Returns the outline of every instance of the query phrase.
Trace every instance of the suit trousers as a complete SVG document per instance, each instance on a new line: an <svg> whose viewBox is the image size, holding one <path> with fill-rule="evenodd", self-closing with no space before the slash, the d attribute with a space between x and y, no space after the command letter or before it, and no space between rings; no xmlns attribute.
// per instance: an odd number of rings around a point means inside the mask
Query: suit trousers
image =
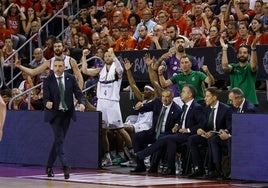
<svg viewBox="0 0 268 188"><path fill-rule="evenodd" d="M169 167L171 169L175 169L175 160L176 156L177 148L188 141L189 136L191 136L191 134L187 134L177 133L178 134L174 134L166 136L167 141L166 146L167 144L167 167Z"/></svg>
<svg viewBox="0 0 268 188"><path fill-rule="evenodd" d="M223 152L222 154L222 152L224 148L225 148L229 149L228 145L229 141L227 140L221 140L219 136L217 135L215 135L208 139L208 143L209 157L209 161L214 163L215 164L220 164L221 162ZM211 169L210 167L209 169Z"/></svg>
<svg viewBox="0 0 268 188"><path fill-rule="evenodd" d="M69 128L70 122L70 114L69 116L68 112L64 112L58 111L58 113L56 117L50 122L54 135L54 139L53 146L52 146L48 160L47 166L50 167L52 167L57 157L58 156L61 163L63 167L67 167L69 166L66 159L64 152L63 146L65 138L66 135Z"/></svg>
<svg viewBox="0 0 268 188"><path fill-rule="evenodd" d="M203 163L201 159L202 159L201 155L200 154L200 147L199 147L200 145L205 146L207 146L208 140L208 139L203 137L199 135L194 135L190 137L189 138L189 146L190 152L194 167L198 166L199 167L203 168Z"/></svg>

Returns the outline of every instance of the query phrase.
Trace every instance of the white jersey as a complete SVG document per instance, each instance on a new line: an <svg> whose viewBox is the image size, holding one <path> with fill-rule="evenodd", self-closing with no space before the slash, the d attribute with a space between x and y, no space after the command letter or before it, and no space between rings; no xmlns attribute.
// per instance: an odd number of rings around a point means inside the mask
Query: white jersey
<svg viewBox="0 0 268 188"><path fill-rule="evenodd" d="M100 74L100 78L102 78L103 79L99 79L97 86L97 98L100 99L104 99L114 101L118 101L119 103L120 97L120 91L122 80L122 78L118 78L116 74L117 74L115 68L114 63L110 68L109 72L106 71L106 65L105 65L99 74Z"/></svg>
<svg viewBox="0 0 268 188"><path fill-rule="evenodd" d="M70 62L71 57L69 56L65 56L64 59L65 66L65 70L71 70L69 69L73 70L72 69ZM55 59L55 57L52 57L50 60L50 69L53 70L54 63Z"/></svg>

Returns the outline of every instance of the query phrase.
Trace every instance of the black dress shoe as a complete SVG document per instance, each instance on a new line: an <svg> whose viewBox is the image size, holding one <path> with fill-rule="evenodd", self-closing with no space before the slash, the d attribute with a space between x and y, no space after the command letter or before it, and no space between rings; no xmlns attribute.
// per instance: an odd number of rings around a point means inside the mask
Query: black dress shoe
<svg viewBox="0 0 268 188"><path fill-rule="evenodd" d="M64 175L64 179L69 179L70 177L70 168L68 167L64 167L63 169Z"/></svg>
<svg viewBox="0 0 268 188"><path fill-rule="evenodd" d="M158 173L158 166L156 165L151 165L148 171L148 173Z"/></svg>
<svg viewBox="0 0 268 188"><path fill-rule="evenodd" d="M47 166L46 171L47 177L54 177L54 173L52 168L48 167Z"/></svg>
<svg viewBox="0 0 268 188"><path fill-rule="evenodd" d="M222 178L223 177L221 173L215 170L216 171L210 171L206 177L209 178L214 178L212 179L217 178Z"/></svg>
<svg viewBox="0 0 268 188"><path fill-rule="evenodd" d="M204 175L204 171L200 169L196 169L198 170L194 170L196 171L194 172L187 177L194 177L203 176Z"/></svg>
<svg viewBox="0 0 268 188"><path fill-rule="evenodd" d="M137 165L136 168L135 168L129 172L135 172L133 173L141 172L145 172L146 170L146 166L144 165Z"/></svg>
<svg viewBox="0 0 268 188"><path fill-rule="evenodd" d="M164 175L175 175L175 169L172 169L168 167L164 167L161 174Z"/></svg>

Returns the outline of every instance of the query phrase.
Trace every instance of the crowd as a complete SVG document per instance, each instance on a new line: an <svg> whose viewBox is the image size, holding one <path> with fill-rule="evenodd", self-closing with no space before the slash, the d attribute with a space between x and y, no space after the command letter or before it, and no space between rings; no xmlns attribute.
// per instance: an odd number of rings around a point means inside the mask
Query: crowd
<svg viewBox="0 0 268 188"><path fill-rule="evenodd" d="M109 166L113 164L135 166L134 172L146 172L145 158L151 155L149 173L157 173L159 165L163 166L161 174L175 174L176 153L184 153L179 150L185 146L189 149L186 155L180 155L181 160L185 162L187 157L191 157L193 163L190 177L205 175L205 167L209 169L208 177L218 177L223 175L221 149L226 148L229 158L231 150L231 113L254 113L258 104L255 85L258 68L256 45L268 45L268 3L261 0L256 0L253 4L248 0L191 0L187 1L179 0L156 0L152 1L140 0L116 1L98 1L94 3L79 1L77 9L79 13L75 16L65 11L63 15L65 31L62 40L56 39L61 31L58 26L61 18L59 16L49 23L49 31L42 31L41 35L32 39L33 49L33 61L28 54L31 48L27 44L21 50L15 51L32 36L60 9L69 5L65 0L14 0L14 2L1 2L0 19L0 55L6 83L12 80L17 73L22 71L21 76L14 80L12 89L7 85L1 88L1 95L5 103L15 110L42 110L48 107L43 103L43 90L42 86L36 88L29 93L18 97L9 104L11 98L40 83L54 71L55 61L63 60L65 64L65 70L74 75L80 89L98 83L86 101L86 109L98 110L102 112L102 127L103 157L102 166ZM206 66L199 67L196 59L185 51L186 48L213 47L222 47L222 58L221 63L223 70L230 74L230 88L228 105L218 100L219 91L217 87L212 87L215 83L214 76L209 72L210 67ZM136 50L156 50L167 49L167 53L163 54L159 59L151 58L149 52L144 57L151 83L145 84L143 93L138 87L131 72L132 64L127 58L120 62L113 52ZM134 121L130 120L124 123L119 104L122 79L124 68L130 85L138 101L134 109L139 113ZM237 62L228 63L227 48L234 48L237 54ZM207 146L206 162L202 161L199 150L200 145ZM258 85L259 89L265 89L265 84L262 80ZM187 174L188 165L184 163L182 172ZM97 56L97 59L86 61L93 56ZM39 37L43 46L38 45ZM77 66L80 61L83 66Z"/></svg>

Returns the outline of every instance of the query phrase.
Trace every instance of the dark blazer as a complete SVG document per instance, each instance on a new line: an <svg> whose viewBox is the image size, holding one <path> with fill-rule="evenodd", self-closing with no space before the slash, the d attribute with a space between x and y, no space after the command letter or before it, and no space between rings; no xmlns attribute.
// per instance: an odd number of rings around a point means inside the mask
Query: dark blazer
<svg viewBox="0 0 268 188"><path fill-rule="evenodd" d="M157 122L163 105L161 100L160 98L156 98L156 99L148 103L144 104L145 105L138 110L140 112L147 112L152 111L153 113L153 117L152 128L149 130L155 131ZM174 102L173 101L167 117L167 121L165 125L165 132L169 134L170 133L172 133L172 129L176 123L179 124L182 111L182 109Z"/></svg>
<svg viewBox="0 0 268 188"><path fill-rule="evenodd" d="M53 102L53 104L52 109L48 110L49 109L46 109L45 114L45 122L49 122L54 119L57 114L59 113L60 97L60 93L57 81L55 75L52 73L44 80L43 85L43 102L45 106L48 101ZM84 104L85 106L85 99L81 90L78 85L76 80L74 76L70 74L65 72L64 74L65 92L65 101L69 111L65 112L70 114L69 115L73 120L77 120L76 119L73 94L74 94L79 104Z"/></svg>
<svg viewBox="0 0 268 188"><path fill-rule="evenodd" d="M206 124L206 118L204 110L204 108L194 100L189 108L185 118L185 128L190 129L190 134L196 134L197 130L197 129L201 128L203 129Z"/></svg>
<svg viewBox="0 0 268 188"><path fill-rule="evenodd" d="M216 131L219 131L221 129L226 129L230 132L231 132L232 116L232 109L227 105L221 102L219 102L219 104L216 116ZM211 111L211 107L209 106L206 107L206 112L207 120L209 119L209 115ZM209 131L208 126L205 126L207 127L203 130Z"/></svg>
<svg viewBox="0 0 268 188"><path fill-rule="evenodd" d="M254 104L249 101L250 100L245 99L245 101L242 108L241 113L256 113L257 111L257 110ZM233 113L237 113L237 108L236 108L232 105L231 105L233 112Z"/></svg>

